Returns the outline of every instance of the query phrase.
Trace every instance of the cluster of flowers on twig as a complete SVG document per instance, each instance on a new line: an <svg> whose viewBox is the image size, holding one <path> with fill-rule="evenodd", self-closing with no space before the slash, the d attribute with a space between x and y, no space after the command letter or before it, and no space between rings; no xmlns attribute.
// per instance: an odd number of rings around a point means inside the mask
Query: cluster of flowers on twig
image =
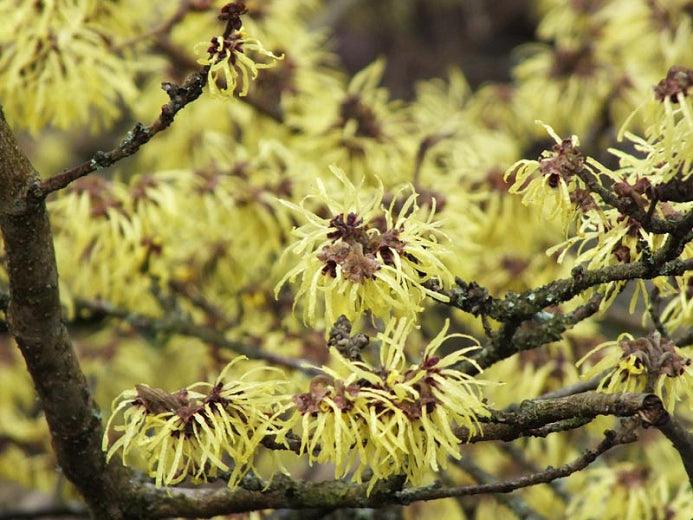
<svg viewBox="0 0 693 520"><path fill-rule="evenodd" d="M513 71L516 82L471 90L460 72L416 85L415 101L399 102L381 85L386 61L378 60L348 80L337 68L324 36L304 22L322 6L314 0L269 0L226 3L217 18L226 25L209 40L196 30L214 24L211 1L180 3L211 16L192 15L146 32L137 18L159 19L171 2L60 0L38 2L0 0L0 19L11 20L0 29L0 92L9 119L30 128L79 126L95 109L114 121L124 106L149 115L146 99L159 93L160 69L143 82L133 80L182 43L171 63L193 69L184 47L204 39L195 49L211 95L244 97L262 69L278 66L261 76L251 99L223 106L202 100L185 111L190 123L151 141L122 178L88 177L49 201L68 319L83 317L75 301L102 297L128 314L168 315L219 330L219 337L289 366L301 366L294 356L325 364L311 381L252 375L230 365L214 383L199 383L173 393L163 389L216 369L226 359L215 343L203 339L175 357L149 343L187 342L178 330L146 328L147 341L136 342L107 330L108 347L92 350L86 364L101 376L95 398L104 404L123 388L147 380L116 398L103 446L109 457L145 469L159 487L222 477L232 486L258 464L260 445L296 450L311 462L334 464L336 476L371 484L399 474L415 485L460 456L459 443L479 434L488 411L466 354L479 344L444 355L447 325L429 342L420 360L410 361L405 346L428 296L445 299L436 291L453 283L450 271L485 286L495 298L569 276L571 262L591 269L648 260L666 244L668 234L649 231L648 221L675 223L693 204L689 195L675 201L660 198L667 185L693 181L693 71L685 66L673 66L662 80L662 63L691 64L686 55L693 37L683 1L660 3L645 0L537 1L539 11L548 11L538 30L555 47L537 46ZM600 345L579 362L586 377L601 375L600 391L645 391L659 394L670 411L690 393L691 360L665 336L625 337ZM690 488L668 501L678 477L668 475L655 495L645 491L646 475L615 466L574 494L568 508L577 519L594 516L593 504L604 502L614 518L645 515L692 517ZM522 381L506 387L507 404L567 385L577 378L573 361L597 342L597 324L588 322L567 341L505 360L504 372L485 372L490 380ZM693 315L693 276L689 273L652 281L670 299L661 315L661 330L687 329ZM33 397L12 394L1 403L10 440L48 441L45 427L37 428ZM562 302L553 302L508 340L557 324L565 315ZM63 139L50 132L38 148L39 171L55 168L55 156L65 157ZM626 141L604 165L587 154L625 120L618 138ZM555 142L535 160L515 162L533 143L536 116ZM555 447L566 453L565 440L552 436L535 444L537 462L551 462ZM352 336L348 318L368 318L383 331L374 342L363 333ZM624 116L642 100L628 98L643 80L650 99L628 118ZM115 42L127 35L147 43L139 55ZM491 343L504 340L496 322L487 318L482 325ZM328 344L333 350L329 365L322 332L339 314ZM608 305L628 281L606 283ZM290 309L293 303L315 330L305 331ZM482 333L481 325L457 314L458 325ZM652 30L659 11L666 11L668 29ZM633 304L650 282L636 280ZM154 360L172 368L159 380ZM12 472L15 459L4 459L0 472ZM301 198L317 178L317 194ZM687 260L693 252L690 242L679 256ZM423 329L435 328L435 315ZM370 356L380 346L379 362Z"/></svg>
<svg viewBox="0 0 693 520"><path fill-rule="evenodd" d="M198 383L173 393L143 385L137 385L135 389L124 391L114 402L112 412L103 441L103 447L109 459L120 451L123 464L127 465L133 455L144 457L149 474L158 486L177 484L190 477L197 481L213 478L221 472L229 474L229 485L233 486L252 468L258 447L264 438L281 432L282 427L278 417L286 408L277 396L283 385L282 380L254 381L250 376L259 370L273 371L269 368L250 369L238 379L228 379L227 373L235 363L244 358L238 357L223 370L214 384Z"/></svg>
<svg viewBox="0 0 693 520"><path fill-rule="evenodd" d="M578 366L583 365L589 359L597 360L583 372L584 377L593 377L604 374L599 384L598 389L610 392L653 392L663 400L667 409L673 411L676 402L690 395L693 382L693 361L682 353L670 339L662 337L658 331L649 336L636 338L629 334L623 334L616 340L603 343L594 348L578 361Z"/></svg>
<svg viewBox="0 0 693 520"><path fill-rule="evenodd" d="M259 40L247 36L242 29L241 15L245 14L247 10L244 2L238 1L224 5L218 19L227 23L223 34L212 38L209 44L202 42L196 47L196 51L201 55L197 62L208 67L208 87L212 95L231 96L238 90L238 96L247 96L251 80L257 78L259 69L270 68L282 57L267 50ZM263 62L254 60L253 54L268 61Z"/></svg>
<svg viewBox="0 0 693 520"><path fill-rule="evenodd" d="M402 474L412 483L419 483L431 472L447 468L449 457L460 459L459 445L465 438L481 431L479 420L489 414L479 389L484 383L454 367L463 362L474 363L465 355L480 347L473 338L460 334L446 335L448 325L426 346L421 360L415 364L406 361L404 347L413 325L404 319L392 319L378 338L381 342L379 366L356 360L350 360L337 354L339 369L322 368L323 373L312 380L308 391L294 396L295 410L293 421L301 429L301 453L307 453L311 462L334 462L335 476L340 479L353 470L352 479L359 483L368 469L371 476L369 490L381 479ZM472 340L473 346L456 350L444 357L437 352L446 340L457 337ZM460 434L456 427L463 427L465 434Z"/></svg>
<svg viewBox="0 0 693 520"><path fill-rule="evenodd" d="M579 141L576 135L565 139L560 138L550 126L544 125L547 131L556 143L551 150L547 150L542 153L538 160L520 160L508 169L505 175L505 181L513 181L509 193L519 193L523 195L522 201L526 204L532 204L541 206L549 218L554 218L558 216L571 215L573 211L574 194L577 190L576 173L585 166L585 158L579 148Z"/></svg>
<svg viewBox="0 0 693 520"><path fill-rule="evenodd" d="M338 370L323 366L320 374L312 379L307 392L294 395L292 406L288 394L279 392L289 383L278 378L259 382L248 377L259 368L247 372L237 380L228 379L227 372L238 359L227 366L214 384L198 383L174 393L142 385L122 393L115 401L103 443L109 459L119 452L125 465L136 455L145 459L149 474L159 486L176 484L188 477L200 482L230 471L229 486L234 486L252 466L259 447L266 438L286 447L293 428L297 429L301 439L299 453L308 455L310 463L334 463L336 477L342 478L352 471L352 479L360 483L368 470L370 490L380 479L403 474L413 483L420 483L430 472L447 467L449 457L460 458L459 444L481 431L480 418L490 415L479 389L485 384L455 367L468 362L482 371L466 354L480 347L473 338L460 334L446 335L448 323L425 348L422 359L416 365L406 361L404 348L413 324L404 319L393 319L378 337L380 343L380 364L374 365L335 353ZM441 357L438 352L442 344L452 338L469 339L474 344Z"/></svg>
<svg viewBox="0 0 693 520"><path fill-rule="evenodd" d="M394 197L388 208L384 207L382 184L375 190L353 184L340 169L333 167L332 171L337 181L338 196L330 193L324 183L318 178L318 195L307 197L301 205L281 201L307 222L293 231L296 241L286 250L296 255L298 262L287 273L277 286L277 291L288 281L300 278L296 299L305 296L304 317L306 322L317 323L320 317L319 302L324 306L325 322L332 323L342 314L351 320L367 311L378 317L387 317L392 313L411 316L420 310L422 301L427 295L442 298L423 284L431 279L450 284L452 277L442 260L448 253L442 242L446 238L439 230L440 222L434 220L435 205L427 212L417 206L417 195L412 187L406 187ZM305 204L312 199L318 203L316 208Z"/></svg>
<svg viewBox="0 0 693 520"><path fill-rule="evenodd" d="M550 255L556 254L561 263L568 253L574 254L574 262L594 269L609 265L629 263L647 259L666 242L667 234L654 232L646 225L654 218L665 220L680 217L682 213L691 207L689 202L676 203L660 199L660 191L670 182L686 183L693 173L693 105L688 94L693 71L684 67L672 67L665 78L655 86L652 98L626 120L618 137L628 139L633 147L629 150L609 149L610 153L619 160L619 168L613 169L582 153L576 135L568 139L561 139L550 126L544 125L556 143L550 151L543 152L538 160L520 160L506 171L505 179L513 184L509 192L522 194L523 204L541 206L545 217L562 221L571 235L546 251ZM645 282L639 282L631 300L631 312L637 303L640 295L647 299ZM654 279L655 286L665 295L676 292L665 278ZM643 137L627 130L639 116L646 124ZM623 286L622 282L610 283L605 305L609 304Z"/></svg>

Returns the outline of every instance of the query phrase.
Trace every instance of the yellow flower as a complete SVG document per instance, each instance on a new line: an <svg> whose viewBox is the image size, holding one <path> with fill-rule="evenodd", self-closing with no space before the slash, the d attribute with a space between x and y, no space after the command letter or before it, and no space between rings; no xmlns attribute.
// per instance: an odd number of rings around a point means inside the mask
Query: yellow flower
<svg viewBox="0 0 693 520"><path fill-rule="evenodd" d="M637 153L630 153L613 149L609 151L619 158L621 168L619 172L624 178L633 179L645 175L653 185L670 181L675 178L688 179L693 173L693 98L693 69L682 67L671 67L666 76L654 88L654 94L651 99L632 114L622 127L619 138L626 137ZM643 117L646 126L643 138L627 130L639 114Z"/></svg>
<svg viewBox="0 0 693 520"><path fill-rule="evenodd" d="M572 265L584 265L591 269L598 269L610 265L625 264L640 261L648 251L656 251L665 241L666 235L656 235L643 229L639 222L624 216L617 209L608 209L584 214L578 226L577 234L546 250L547 255L558 253L558 262L562 264L567 253L575 253ZM645 280L636 280L635 287L630 300L629 309L632 314L641 296L647 305L650 297ZM605 309L611 304L627 281L616 281L605 284L606 297L602 304ZM671 294L672 288L665 277L659 277L652 280L662 294Z"/></svg>
<svg viewBox="0 0 693 520"><path fill-rule="evenodd" d="M263 438L282 432L276 417L286 409L277 393L283 382L275 380L258 382L247 381L248 376L260 370L273 370L268 368L257 368L246 372L237 380L226 379L227 371L242 357L238 357L221 372L215 384L198 383L173 393L139 384L135 389L123 392L115 401L103 441L103 448L109 460L120 450L123 464L127 465L132 451L143 455L147 462L148 472L158 486L177 484L190 475L196 480L204 480L217 475L219 470L231 473L228 484L233 487L252 466L255 454ZM235 462L232 467L223 460L227 457ZM113 434L120 436L111 442ZM119 418L122 424L115 424Z"/></svg>
<svg viewBox="0 0 693 520"><path fill-rule="evenodd" d="M676 402L691 395L693 371L691 359L683 355L672 341L661 337L657 331L649 336L635 339L629 334L623 334L615 341L611 341L598 345L577 362L577 366L582 365L589 358L597 354L601 356L594 365L583 371L583 377L590 378L608 371L599 383L598 390L604 390L608 392L653 392L663 400L666 408L673 412Z"/></svg>
<svg viewBox="0 0 693 520"><path fill-rule="evenodd" d="M608 56L597 46L588 41L559 42L551 46L540 43L530 43L521 47L518 51L524 57L514 68L512 72L516 80L512 100L512 105L517 118L525 123L525 133L539 137L531 122L536 119L547 121L560 133L575 133L582 136L587 135L591 127L595 125L614 85L619 79L612 69Z"/></svg>
<svg viewBox="0 0 693 520"><path fill-rule="evenodd" d="M456 427L464 427L470 436L480 431L479 417L488 415L488 410L482 400L479 389L484 383L454 368L461 362L471 362L465 354L480 347L473 338L459 334L446 335L448 323L426 347L418 364L408 364L404 352L406 339L412 329L412 324L404 319L392 319L378 338L381 342L379 366L375 367L362 361L349 360L337 355L341 371L322 368L323 373L312 380L309 392L295 396L296 411L292 422L301 425L301 451L308 453L310 462L331 462L335 464L335 477L342 477L354 468L353 480L360 482L367 469L372 473L369 489L379 480L395 475L406 475L407 481L416 484L424 480L430 470L439 471L446 468L449 457L460 458L459 444L466 439L457 436ZM452 337L461 337L475 342L473 346L456 350L447 356L439 357L436 352L444 342Z"/></svg>
<svg viewBox="0 0 693 520"><path fill-rule="evenodd" d="M387 209L382 203L383 189L368 190L363 186L356 187L339 169L332 167L332 172L340 183L330 193L321 179L317 180L319 191L317 195L308 197L299 205L282 201L308 222L292 231L297 240L286 251L295 254L298 260L293 269L289 270L275 288L277 295L284 283L300 278L295 299L297 303L305 296L304 321L316 325L323 316L326 323L333 323L340 314L352 319L367 311L378 317L387 317L392 313L411 316L418 312L426 295L442 298L423 285L431 279L450 284L452 276L441 260L448 252L439 241L443 236L438 230L440 222L434 221L435 205L425 214L418 208L416 192L410 187L397 194ZM317 209L328 214L322 217L306 207L306 200L317 199ZM338 200L332 193L341 193ZM317 310L320 303L325 309Z"/></svg>
<svg viewBox="0 0 693 520"><path fill-rule="evenodd" d="M289 124L311 138L307 140L297 140L296 145L317 158L324 164L336 164L348 171L352 178L365 177L371 184L384 170L388 172L387 180L394 183L406 180L416 151L417 140L416 136L417 128L399 101L391 99L389 91L380 85L385 66L385 61L380 58L355 74L348 84L341 82L327 83L306 100L300 111L292 114Z"/></svg>
<svg viewBox="0 0 693 520"><path fill-rule="evenodd" d="M684 331L693 321L693 274L690 273L676 278L676 282L678 293L666 306L663 311L661 317L664 324L672 330L681 327Z"/></svg>
<svg viewBox="0 0 693 520"><path fill-rule="evenodd" d="M259 70L273 67L277 60L283 59L281 55L277 55L265 49L259 40L247 37L241 30L226 37L222 35L214 37L208 45L203 42L194 47L197 54L202 54L197 63L208 66L208 86L211 94L230 97L238 89L238 96L247 96L251 80L256 80ZM267 60L266 62L256 61L248 55L252 53ZM207 45L205 52L200 51Z"/></svg>
<svg viewBox="0 0 693 520"><path fill-rule="evenodd" d="M568 139L561 139L552 128L541 123L556 143L550 151L546 150L541 155L538 160L521 160L512 165L505 173L505 180L513 183L509 192L523 195L522 200L525 205L534 205L542 208L545 216L552 219L558 217L564 220L574 215L575 211L571 199L571 194L577 187L576 173L585 166L585 158L579 148L579 139L574 135Z"/></svg>

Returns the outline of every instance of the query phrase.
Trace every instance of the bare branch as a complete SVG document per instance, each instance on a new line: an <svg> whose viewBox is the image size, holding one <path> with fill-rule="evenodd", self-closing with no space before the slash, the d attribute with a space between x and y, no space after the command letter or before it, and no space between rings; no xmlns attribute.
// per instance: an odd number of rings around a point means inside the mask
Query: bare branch
<svg viewBox="0 0 693 520"><path fill-rule="evenodd" d="M635 279L650 279L662 276L677 276L693 269L693 259L677 260L668 261L656 266L644 261L608 266L599 269L589 270L579 266L573 269L572 277L554 281L538 288L528 290L520 294L510 292L505 298L497 299L489 296L487 291L476 284L469 284L459 279L455 288L447 291L438 291L450 298L450 305L475 315L485 314L499 321L504 322L516 319L526 319L548 306L568 301L588 289L605 283Z"/></svg>
<svg viewBox="0 0 693 520"><path fill-rule="evenodd" d="M596 294L585 304L566 314L543 313L530 321L526 321L521 329L518 321L511 321L502 328L500 334L495 337L480 350L472 354L472 359L484 369L519 352L533 349L546 344L560 340L563 333L571 328L576 324L592 316L598 311L602 298L601 294ZM476 369L468 363L458 367L468 373L475 373Z"/></svg>
<svg viewBox="0 0 693 520"><path fill-rule="evenodd" d="M469 442L493 440L511 441L521 437L530 436L544 437L551 433L580 427L599 415L611 415L622 417L641 416L646 423L656 425L665 421L668 415L664 409L660 399L652 394L638 394L634 393L608 394L596 392L586 392L579 394L553 399L538 399L524 401L518 406L495 412L482 426L483 432L470 435L466 428L457 428L456 433L460 439Z"/></svg>
<svg viewBox="0 0 693 520"><path fill-rule="evenodd" d="M606 375L606 371L604 374L600 374L586 381L580 381L574 384L566 386L557 390L543 394L537 399L550 399L568 396L596 389L598 387L600 380Z"/></svg>
<svg viewBox="0 0 693 520"><path fill-rule="evenodd" d="M506 493L514 490L539 484L548 483L554 480L565 477L583 469L593 462L602 454L616 445L634 442L637 438L633 432L629 431L617 432L606 430L604 439L596 448L587 451L581 456L569 463L558 468L548 467L544 471L504 481L474 486L465 486L454 488L445 488L437 489L425 488L418 490L404 490L398 494L398 498L409 500L405 503L417 500L428 500L473 494L492 493Z"/></svg>
<svg viewBox="0 0 693 520"><path fill-rule="evenodd" d="M494 493L496 499L507 507L521 520L541 520L545 518L527 504L520 496L501 493ZM494 480L492 476L477 465L469 457L465 457L459 460L453 462L474 479L477 483L484 484L492 484Z"/></svg>
<svg viewBox="0 0 693 520"><path fill-rule="evenodd" d="M16 341L25 360L40 399L50 431L58 462L63 472L83 495L92 510L99 518L110 519L123 518L119 503L120 494L125 485L123 468L107 465L101 449L102 431L99 412L92 398L66 330L62 322L57 269L49 219L43 199L28 201L26 195L37 183L38 177L28 159L20 150L13 134L0 111L0 225L7 257L7 271L10 297L7 315L10 331Z"/></svg>
<svg viewBox="0 0 693 520"><path fill-rule="evenodd" d="M169 127L172 123L177 113L200 96L207 81L207 68L205 67L188 77L181 86L170 83L163 83L162 87L169 96L170 101L162 107L159 117L148 126L138 123L129 131L118 146L106 152L98 151L88 160L80 164L67 169L60 173L43 181L31 194L36 198L42 198L53 192L64 188L72 182L93 172L109 167L119 161L136 153L140 147L148 142L158 133Z"/></svg>
<svg viewBox="0 0 693 520"><path fill-rule="evenodd" d="M528 459L524 451L519 447L511 443L504 443L499 445L499 449L505 453L513 462L517 464L525 471L536 473L540 470L532 461ZM554 481L547 484L553 492L562 502L567 503L570 501L571 497L562 482Z"/></svg>

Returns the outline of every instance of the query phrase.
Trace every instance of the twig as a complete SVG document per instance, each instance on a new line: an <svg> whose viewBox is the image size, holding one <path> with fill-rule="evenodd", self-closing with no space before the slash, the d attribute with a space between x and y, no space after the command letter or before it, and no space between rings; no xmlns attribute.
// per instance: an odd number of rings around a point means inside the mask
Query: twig
<svg viewBox="0 0 693 520"><path fill-rule="evenodd" d="M509 443L504 443L499 445L499 448L503 451L524 470L533 473L539 472L539 468L527 459L523 451L513 444ZM562 502L566 503L570 501L570 496L560 481L554 481L547 484L551 489Z"/></svg>
<svg viewBox="0 0 693 520"><path fill-rule="evenodd" d="M430 134L425 137L420 141L415 159L414 167L412 177L412 183L415 189L419 192L420 186L420 176L423 164L428 151L443 140L450 138L455 135L453 131L449 131L447 132L441 132Z"/></svg>
<svg viewBox="0 0 693 520"><path fill-rule="evenodd" d="M668 261L656 266L644 261L608 266L592 270L579 266L573 269L572 277L557 280L540 287L526 291L520 294L512 293L501 299L491 297L485 289L474 283L470 284L458 279L456 287L450 290L434 289L450 298L448 304L474 315L485 314L498 321L504 322L514 319L527 319L548 306L568 301L579 294L592 287L616 281L622 281L634 279L650 279L662 276L677 276L693 269L693 259L679 259Z"/></svg>
<svg viewBox="0 0 693 520"><path fill-rule="evenodd" d="M511 441L521 437L532 436L544 437L549 434L579 427L600 415L613 415L621 417L640 416L647 423L656 425L665 420L668 415L659 398L653 394L605 394L598 392L586 392L570 396L553 399L539 399L524 401L518 406L495 412L482 425L482 432L471 433L465 428L459 427L455 432L459 438L468 442L475 442L493 440Z"/></svg>
<svg viewBox="0 0 693 520"><path fill-rule="evenodd" d="M625 309L615 306L611 306L606 312L600 320L604 325L619 329L625 329L625 331L631 331L646 334L650 332L649 327L644 326L641 320L631 314Z"/></svg>
<svg viewBox="0 0 693 520"><path fill-rule="evenodd" d="M589 171L585 169L577 172L577 175L587 186L591 192L598 194L605 203L619 210L623 215L628 216L639 222L643 227L647 231L658 234L671 233L685 226L689 221L693 212L689 212L685 215L678 218L663 219L661 218L648 218L648 213L630 198L622 198L612 191L601 185L597 177ZM689 224L687 229L691 229Z"/></svg>
<svg viewBox="0 0 693 520"><path fill-rule="evenodd" d="M606 394L594 392L587 392L574 396L549 400L538 399L525 401L519 405L500 411L494 412L492 416L484 419L481 430L472 431L460 426L454 431L461 443L477 443L491 441L501 441L508 442L525 437L545 437L549 434L579 428L601 415L611 415L619 417L643 417L646 423L655 424L662 421L667 415L659 398L652 394L625 393L621 394ZM289 435L286 444L276 442L270 437L264 439L263 444L266 448L274 450L286 450L300 453L301 439Z"/></svg>
<svg viewBox="0 0 693 520"><path fill-rule="evenodd" d="M500 502L510 509L516 516L522 520L540 520L545 518L533 509L519 496L502 493L495 493L494 497ZM492 476L477 465L468 457L464 457L453 462L459 467L473 478L478 484L491 484L495 481Z"/></svg>
<svg viewBox="0 0 693 520"><path fill-rule="evenodd" d="M519 352L530 350L561 339L563 333L578 323L594 315L599 309L602 298L601 294L595 294L587 303L566 314L543 313L530 322L526 322L526 327L519 329L520 325L519 320L513 320L506 323L501 329L500 333L490 341L486 343L482 349L475 352L471 357L481 368L486 368ZM476 368L470 363L462 363L458 368L468 373L476 373Z"/></svg>
<svg viewBox="0 0 693 520"><path fill-rule="evenodd" d="M309 29L320 29L326 27L334 27L350 9L354 8L361 0L332 0L324 8L309 24Z"/></svg>
<svg viewBox="0 0 693 520"><path fill-rule="evenodd" d="M438 489L424 488L420 490L405 490L397 494L400 498L405 497L411 500L430 500L455 496L486 493L506 493L522 488L550 482L559 478L563 478L583 469L593 462L602 454L616 445L633 442L638 439L633 431L624 431L616 432L608 430L604 432L605 437L595 449L585 451L583 455L569 463L557 468L549 467L540 472L504 481L474 486L466 486L454 488Z"/></svg>
<svg viewBox="0 0 693 520"><path fill-rule="evenodd" d="M176 281L170 281L169 286L173 291L182 296L187 300L195 307L203 311L212 324L219 324L225 328L229 328L238 324L233 320L229 319L219 307L205 297L197 288L192 285Z"/></svg>
<svg viewBox="0 0 693 520"><path fill-rule="evenodd" d="M685 335L681 337L677 340L674 342L680 347L685 347L693 345L693 328L691 328Z"/></svg>
<svg viewBox="0 0 693 520"><path fill-rule="evenodd" d="M76 307L104 317L119 319L133 326L136 330L150 334L165 333L194 337L217 347L231 350L252 359L264 360L272 364L303 372L308 375L314 375L318 372L309 366L309 362L301 359L285 357L265 351L261 348L226 338L222 333L210 327L195 324L180 317L170 317L156 318L147 316L116 307L102 300L76 299L75 303ZM4 295L8 294L0 290L0 310L6 310Z"/></svg>
<svg viewBox="0 0 693 520"><path fill-rule="evenodd" d="M678 178L674 178L667 182L659 185L654 188L660 201L680 202L689 202L693 201L693 176L690 176L686 179Z"/></svg>
<svg viewBox="0 0 693 520"><path fill-rule="evenodd" d="M45 446L43 442L32 441L5 434L0 434L0 453L8 446L14 446L21 450L28 455L33 455L45 452Z"/></svg>
<svg viewBox="0 0 693 520"><path fill-rule="evenodd" d="M118 146L106 152L98 151L88 160L80 164L67 169L35 186L29 194L35 198L42 198L53 192L64 188L72 182L93 172L109 167L120 160L136 153L140 147L148 142L157 134L170 126L178 112L201 95L207 79L207 66L203 69L189 76L181 86L165 82L161 86L169 96L170 101L162 107L159 117L147 127L138 122L127 134Z"/></svg>
<svg viewBox="0 0 693 520"><path fill-rule="evenodd" d="M663 337L669 337L665 326L661 320L660 313L660 307L661 301L659 289L657 287L653 287L650 293L650 301L647 310L655 328Z"/></svg>

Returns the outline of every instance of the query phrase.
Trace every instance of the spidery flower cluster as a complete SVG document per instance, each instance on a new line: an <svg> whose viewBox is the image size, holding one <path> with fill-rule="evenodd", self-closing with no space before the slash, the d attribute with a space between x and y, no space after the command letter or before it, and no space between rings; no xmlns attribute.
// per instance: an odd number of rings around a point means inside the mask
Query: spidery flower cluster
<svg viewBox="0 0 693 520"><path fill-rule="evenodd" d="M585 364L588 359L593 360L593 364L584 371L583 376L589 378L606 373L601 380L598 389L610 392L655 392L666 404L667 409L673 411L677 402L690 396L693 385L693 360L685 355L670 339L663 338L657 331L649 336L635 339L631 334L623 334L615 341L610 341L599 345L590 351L578 362L578 366Z"/></svg>
<svg viewBox="0 0 693 520"><path fill-rule="evenodd" d="M312 380L308 391L294 396L295 410L293 422L300 427L301 452L307 453L311 462L335 463L335 476L340 479L353 470L352 479L360 483L367 469L372 474L369 490L380 480L394 475L405 474L410 483L421 483L431 471L437 472L447 467L449 458L460 459L459 444L465 441L465 435L471 436L481 431L479 419L489 414L479 391L483 383L455 368L462 362L471 362L465 354L479 348L474 339L461 334L446 335L448 323L425 348L418 364L407 363L404 350L406 341L413 325L404 319L392 319L378 338L380 342L380 364L374 365L358 360L350 360L338 355L336 359L340 366L335 370L323 367L323 373ZM443 343L452 338L462 338L473 341L473 346L460 349L441 357L437 352ZM457 434L457 427L463 427L466 434Z"/></svg>
<svg viewBox="0 0 693 520"><path fill-rule="evenodd" d="M188 476L197 481L215 477L220 472L229 473L229 486L234 486L252 466L258 447L265 437L282 432L278 417L286 408L276 394L282 385L281 380L251 381L251 376L263 368L249 370L237 380L228 379L227 373L232 366L243 358L238 357L223 370L214 384L199 383L173 393L143 385L124 392L114 401L112 414L102 443L109 459L119 452L125 466L136 455L145 459L149 474L158 486L180 483Z"/></svg>
<svg viewBox="0 0 693 520"><path fill-rule="evenodd" d="M94 129L114 120L118 113L116 106L121 99L131 103L136 93L134 77L138 70L149 69L149 63L146 59L138 65L113 52L108 41L108 28L104 26L114 11L128 10L127 2L119 2L109 9L99 10L94 2L83 0L57 0L42 2L27 2L19 0L3 0L0 4L0 19L4 20L0 28L0 91L4 109L12 120L20 121L34 133L48 124L61 128L87 123ZM143 19L148 19L149 7L143 7L141 14ZM125 25L131 28L136 26L136 22L130 18ZM97 117L88 109L95 106ZM11 95L21 91L21 96Z"/></svg>
<svg viewBox="0 0 693 520"><path fill-rule="evenodd" d="M202 55L197 62L208 67L208 85L211 95L232 96L238 88L238 96L247 96L251 81L257 78L259 69L269 68L273 66L277 60L282 58L265 49L259 40L248 37L242 30L241 15L246 14L247 9L243 1L228 3L222 8L218 19L227 23L223 34L212 38L204 52L205 43L200 43L196 48L197 52ZM267 62L256 61L252 58L254 54Z"/></svg>
<svg viewBox="0 0 693 520"><path fill-rule="evenodd" d="M326 185L318 178L318 194L305 199L300 206L286 201L281 201L307 222L293 231L296 241L287 249L299 259L296 264L277 285L276 292L287 282L299 278L296 298L306 297L303 309L304 321L315 324L324 316L324 323L332 323L341 314L352 319L367 311L378 317L387 317L392 313L411 316L420 310L422 301L428 295L441 297L424 286L425 281L434 280L449 283L452 277L442 260L448 252L444 246L446 237L439 231L440 223L434 220L435 205L427 212L418 207L416 194L411 187L405 187L386 209L383 203L383 188L371 189L353 184L340 169L332 167L332 172L338 182L333 186L338 192L329 191Z"/></svg>
<svg viewBox="0 0 693 520"><path fill-rule="evenodd" d="M581 194L577 189L576 173L584 167L585 158L579 148L579 141L576 135L568 139L561 139L549 125L543 125L556 143L551 149L543 152L538 160L520 160L505 173L505 180L513 182L508 192L523 194L522 200L525 205L533 204L542 207L547 218L569 218L573 213L573 204Z"/></svg>
<svg viewBox="0 0 693 520"><path fill-rule="evenodd" d="M505 179L513 183L510 192L522 194L523 204L540 206L545 217L561 221L570 236L546 251L550 255L556 254L560 263L569 254L574 254L573 265L582 264L594 269L608 265L626 264L647 259L667 241L667 234L649 229L647 219L676 219L691 208L689 200L660 200L669 183L687 183L693 171L693 120L691 100L689 94L691 70L683 67L672 67L665 78L658 83L647 101L625 121L619 136L630 141L631 151L613 148L608 150L619 162L618 168L611 168L580 152L576 136L563 140L549 127L544 125L556 142L552 150L543 152L538 161L520 160L506 171ZM641 280L632 296L630 309L632 313L641 296L647 302L647 288ZM669 295L677 293L675 287L662 277L653 281L660 293ZM609 284L605 306L610 304L623 286L620 281ZM627 129L639 118L644 121L645 128L642 137ZM611 193L620 205L614 206L611 199L604 201L603 192ZM681 279L676 279L678 285L686 282Z"/></svg>

